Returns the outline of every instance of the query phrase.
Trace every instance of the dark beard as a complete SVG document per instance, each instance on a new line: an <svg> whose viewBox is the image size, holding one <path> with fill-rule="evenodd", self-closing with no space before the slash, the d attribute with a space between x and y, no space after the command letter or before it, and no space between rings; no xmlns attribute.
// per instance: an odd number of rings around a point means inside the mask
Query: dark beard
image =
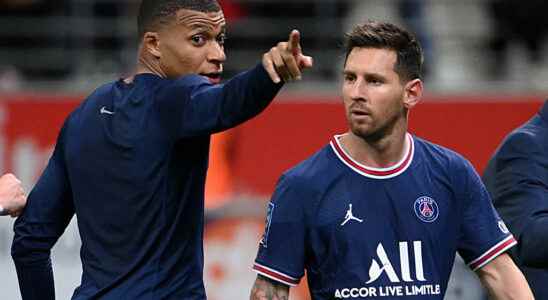
<svg viewBox="0 0 548 300"><path fill-rule="evenodd" d="M373 132L365 134L351 127L352 132L357 136L363 139L369 144L374 144L380 141L386 136L390 135L393 131L399 119L400 118L405 117L405 111L401 114L396 114L390 119L382 126Z"/></svg>

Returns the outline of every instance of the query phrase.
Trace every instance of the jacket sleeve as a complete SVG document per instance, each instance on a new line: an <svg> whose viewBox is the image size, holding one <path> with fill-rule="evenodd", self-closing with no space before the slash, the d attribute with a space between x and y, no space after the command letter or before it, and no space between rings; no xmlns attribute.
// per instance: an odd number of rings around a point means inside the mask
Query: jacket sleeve
<svg viewBox="0 0 548 300"><path fill-rule="evenodd" d="M74 208L71 195L71 190L64 161L64 143L65 125L59 135L54 152L46 168L28 197L27 205L22 214L16 221L14 227L14 238L11 252L16 267L22 299L27 300L55 300L54 283L50 255L50 250L64 231L74 214Z"/></svg>
<svg viewBox="0 0 548 300"><path fill-rule="evenodd" d="M546 150L542 146L543 135L530 131L517 131L510 135L501 147L495 159L495 168L489 176L494 176L492 192L494 204L519 242L518 247L511 253L526 266L536 268L548 268L548 162Z"/></svg>
<svg viewBox="0 0 548 300"><path fill-rule="evenodd" d="M272 82L263 66L259 64L255 68L237 75L224 84L212 85L204 77L195 75L186 76L174 81L157 93L156 102L162 121L168 130L172 131L177 138L184 138L212 134L234 127L250 119L263 111L274 98L279 91L283 84L276 84Z"/></svg>

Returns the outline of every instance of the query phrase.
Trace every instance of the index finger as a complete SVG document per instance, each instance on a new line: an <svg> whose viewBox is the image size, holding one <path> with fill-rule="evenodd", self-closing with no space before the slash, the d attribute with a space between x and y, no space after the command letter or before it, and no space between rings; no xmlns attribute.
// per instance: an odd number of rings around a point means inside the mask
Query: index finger
<svg viewBox="0 0 548 300"><path fill-rule="evenodd" d="M288 50L294 55L296 55L300 54L300 33L298 30L294 29L295 30L292 30L289 36L288 46Z"/></svg>

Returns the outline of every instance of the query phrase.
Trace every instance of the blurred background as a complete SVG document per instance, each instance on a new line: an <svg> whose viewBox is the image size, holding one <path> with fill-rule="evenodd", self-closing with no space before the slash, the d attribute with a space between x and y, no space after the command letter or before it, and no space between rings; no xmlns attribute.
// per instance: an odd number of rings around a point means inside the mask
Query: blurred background
<svg viewBox="0 0 548 300"><path fill-rule="evenodd" d="M417 33L425 51L426 98L410 115L411 132L461 153L469 159L480 174L492 153L505 135L537 112L548 92L548 56L547 45L548 19L542 14L548 10L548 1L541 0L258 0L221 0L228 22L226 77L259 63L262 54L279 41L286 39L292 28L301 30L304 52L315 57L315 67L306 74L302 82L288 85L274 103L262 115L238 128L214 136L207 184L206 203L205 280L209 300L247 299L255 275L250 269L263 228L266 203L279 175L285 170L327 144L331 136L345 131L346 125L339 97L343 34L360 21L371 20L392 21ZM136 60L137 35L135 17L139 0L0 0L0 172L14 172L31 189L51 154L58 131L65 117L98 85L131 74ZM68 299L80 281L79 238L74 220L52 252L58 299ZM0 289L4 299L20 299L15 271L9 253L11 243L13 219L0 218ZM446 299L485 299L473 274L458 259ZM308 300L305 285L292 292L292 300Z"/></svg>

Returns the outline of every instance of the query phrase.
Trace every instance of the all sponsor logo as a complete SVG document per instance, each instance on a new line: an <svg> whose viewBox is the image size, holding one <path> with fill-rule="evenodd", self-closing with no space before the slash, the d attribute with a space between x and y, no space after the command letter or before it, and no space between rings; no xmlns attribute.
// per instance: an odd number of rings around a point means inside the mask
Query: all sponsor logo
<svg viewBox="0 0 548 300"><path fill-rule="evenodd" d="M423 265L422 241L414 241L410 242L404 241L398 243L399 249L400 263L399 267L394 265L388 255L382 243L379 243L376 250L376 257L372 259L369 269L369 279L365 284L368 286L358 287L352 287L336 289L334 297L338 299L378 297L386 297L428 295L441 295L441 288L439 284L427 283ZM374 285L383 274L392 284ZM410 246L412 248L413 254L412 259L414 263L414 270L411 270Z"/></svg>

